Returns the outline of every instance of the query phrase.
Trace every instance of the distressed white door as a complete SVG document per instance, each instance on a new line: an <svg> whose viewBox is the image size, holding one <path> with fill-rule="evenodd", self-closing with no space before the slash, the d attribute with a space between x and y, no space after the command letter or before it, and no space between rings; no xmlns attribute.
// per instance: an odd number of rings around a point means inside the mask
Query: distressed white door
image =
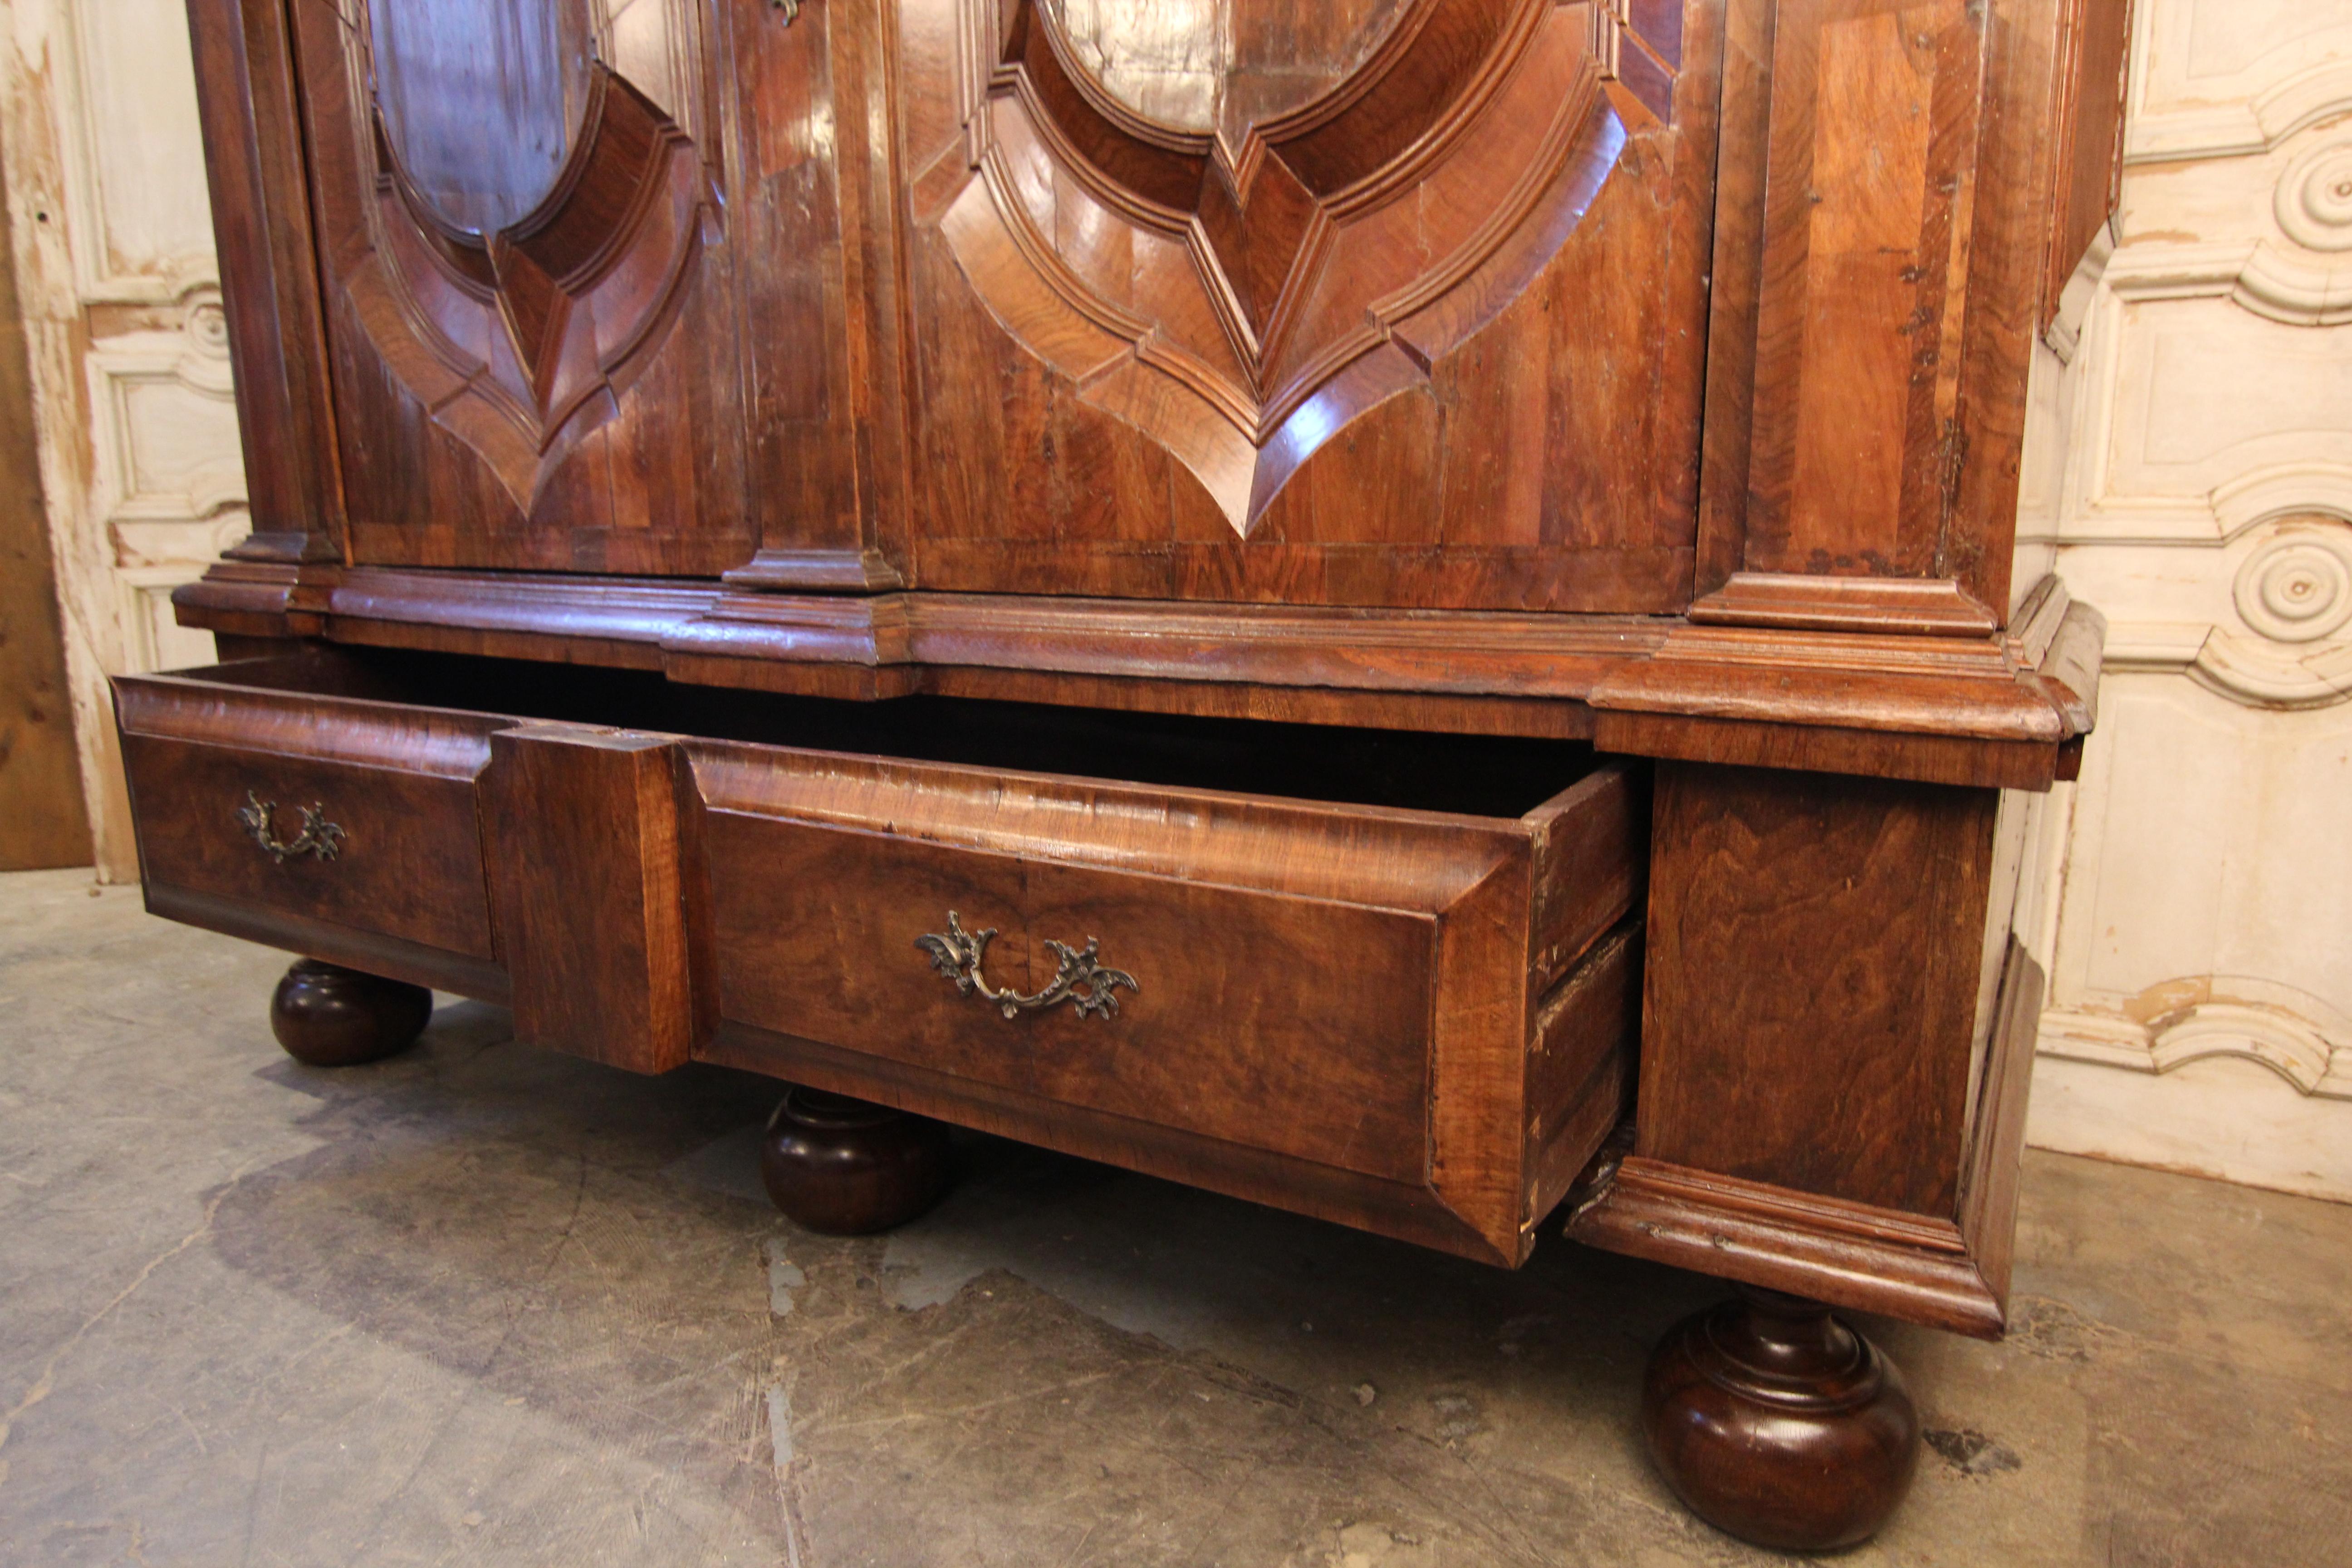
<svg viewBox="0 0 2352 1568"><path fill-rule="evenodd" d="M85 783L101 879L131 879L137 870L103 678L109 673L183 667L212 658L212 637L174 626L168 594L247 531L242 465L195 102L186 16L181 0L0 0L0 131L36 399L36 414Z"/></svg>
<svg viewBox="0 0 2352 1568"><path fill-rule="evenodd" d="M2055 350L2038 366L2021 546L2027 568L2054 568L2111 620L2100 720L2080 784L2051 812L2044 954L2051 981L2030 1134L2036 1143L2352 1200L2352 0L2138 0L2123 199L2113 255L2077 276Z"/></svg>

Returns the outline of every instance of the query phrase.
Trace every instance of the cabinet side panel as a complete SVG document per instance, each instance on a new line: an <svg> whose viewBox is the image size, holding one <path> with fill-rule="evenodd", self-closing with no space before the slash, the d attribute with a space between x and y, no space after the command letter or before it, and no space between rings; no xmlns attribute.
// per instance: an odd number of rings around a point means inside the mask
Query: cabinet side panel
<svg viewBox="0 0 2352 1568"><path fill-rule="evenodd" d="M1670 763L1657 767L1638 1152L1678 1166L1949 1220L1960 1184L1997 791Z"/></svg>
<svg viewBox="0 0 2352 1568"><path fill-rule="evenodd" d="M309 205L309 179L284 0L189 0L189 26L242 435L246 481L258 552L291 559L332 560L342 554L343 505Z"/></svg>

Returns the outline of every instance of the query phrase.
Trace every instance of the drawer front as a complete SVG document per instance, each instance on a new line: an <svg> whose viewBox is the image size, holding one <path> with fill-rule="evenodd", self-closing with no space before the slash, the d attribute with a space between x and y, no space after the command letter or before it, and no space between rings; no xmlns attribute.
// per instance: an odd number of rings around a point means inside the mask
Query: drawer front
<svg viewBox="0 0 2352 1568"><path fill-rule="evenodd" d="M475 726L386 704L312 702L308 714L290 713L279 694L186 690L173 682L123 681L118 688L123 752L145 877L151 887L197 893L489 962L494 947L473 776L488 760L488 719Z"/></svg>
<svg viewBox="0 0 2352 1568"><path fill-rule="evenodd" d="M1397 1181L1426 1178L1428 1085L1438 922L1433 915L1181 880L721 811L708 822L724 1016L776 1032L813 1038L1049 1099ZM1047 1000L1065 963L1049 942L1081 953L1098 942L1098 965L1133 978L1080 982L1066 999ZM959 985L958 933L980 940L979 984ZM1081 1013L1098 984L1111 1001ZM1034 1004L992 1001L982 985Z"/></svg>

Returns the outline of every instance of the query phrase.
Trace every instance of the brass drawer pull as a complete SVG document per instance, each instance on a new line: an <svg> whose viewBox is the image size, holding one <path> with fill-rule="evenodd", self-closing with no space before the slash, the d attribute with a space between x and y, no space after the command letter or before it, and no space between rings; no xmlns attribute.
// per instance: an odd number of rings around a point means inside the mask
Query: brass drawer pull
<svg viewBox="0 0 2352 1568"><path fill-rule="evenodd" d="M1021 1012L1045 1010L1068 1000L1082 1016L1113 1017L1119 1010L1114 988L1120 985L1139 993L1139 982L1129 973L1097 963L1098 939L1089 937L1082 952L1049 939L1045 944L1058 956L1059 969L1051 984L1034 995L1024 996L1012 990L991 987L982 972L986 946L998 932L993 927L971 934L961 928L958 912L950 911L947 935L925 934L916 939L915 945L929 953L940 974L953 981L961 995L979 995L997 1005L1005 1018L1012 1019Z"/></svg>
<svg viewBox="0 0 2352 1568"><path fill-rule="evenodd" d="M276 837L275 821L276 803L260 801L256 792L248 790L246 805L236 812L236 819L254 842L281 866L290 859L310 855L324 862L336 859L348 835L342 826L325 819L322 803L300 808L301 830L294 838L282 840Z"/></svg>

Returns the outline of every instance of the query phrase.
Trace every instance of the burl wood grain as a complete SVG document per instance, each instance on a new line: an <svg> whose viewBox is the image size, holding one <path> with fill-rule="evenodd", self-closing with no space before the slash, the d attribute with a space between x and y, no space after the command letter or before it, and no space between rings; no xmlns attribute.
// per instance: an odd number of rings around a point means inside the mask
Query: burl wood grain
<svg viewBox="0 0 2352 1568"><path fill-rule="evenodd" d="M1923 1215L1951 1217L1959 1188L1997 794L1989 791L1663 762L1656 768L1638 1153L1651 1160Z"/></svg>
<svg viewBox="0 0 2352 1568"><path fill-rule="evenodd" d="M488 736L499 722L472 715L387 711L376 705L278 692L220 693L195 683L123 680L116 686L117 713L149 900L171 889L484 960L494 952L477 815L477 778L488 758ZM278 808L280 839L293 837L302 807L315 806L344 834L331 860L304 855L276 860L238 823L249 795Z"/></svg>
<svg viewBox="0 0 2352 1568"><path fill-rule="evenodd" d="M2044 300L2107 211L2114 149L2096 103L2119 57L2121 5L2097 5L2101 17L2060 1L1727 0L1724 157L1717 205L1699 595L1708 595L1735 571L1949 579L1979 605L2006 605L2027 363ZM2093 93L2089 119L2065 97L2072 82ZM2061 9L2076 17L2062 39Z"/></svg>
<svg viewBox="0 0 2352 1568"><path fill-rule="evenodd" d="M562 725L527 725L495 732L483 784L487 850L496 897L499 954L512 975L516 1037L641 1073L660 1073L685 1064L709 1026L705 987L697 984L698 968L708 963L708 936L697 942L700 869L698 815L683 806L685 758L675 739Z"/></svg>

